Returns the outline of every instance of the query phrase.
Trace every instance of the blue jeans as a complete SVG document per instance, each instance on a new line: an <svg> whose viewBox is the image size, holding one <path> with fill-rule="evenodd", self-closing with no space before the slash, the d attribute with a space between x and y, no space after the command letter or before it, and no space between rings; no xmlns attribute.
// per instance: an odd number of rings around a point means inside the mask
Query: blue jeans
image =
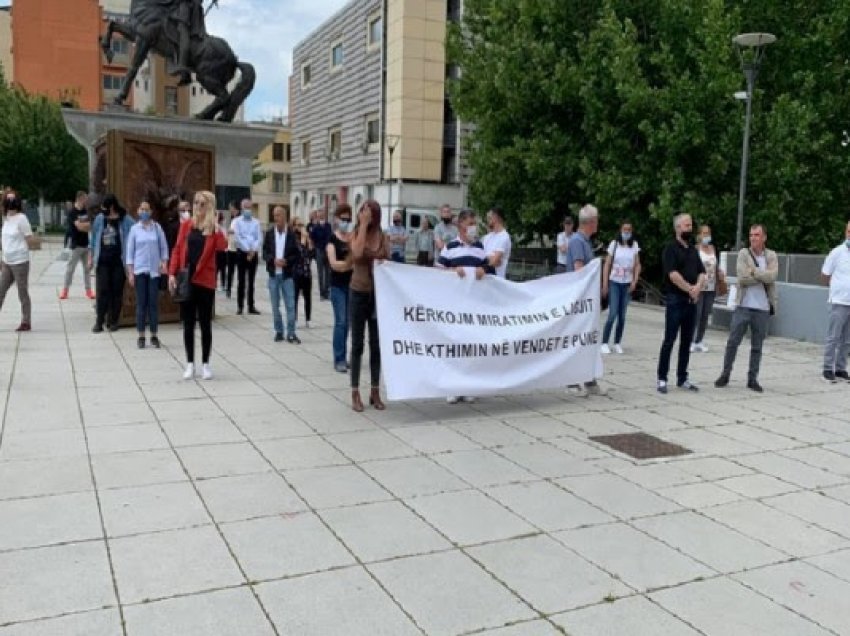
<svg viewBox="0 0 850 636"><path fill-rule="evenodd" d="M136 319L137 331L141 334L145 334L145 329L146 319L152 335L157 334L158 330L159 277L152 277L149 273L135 275L134 283L136 298Z"/></svg>
<svg viewBox="0 0 850 636"><path fill-rule="evenodd" d="M677 336L680 337L677 370L677 384L683 384L688 378L688 370L690 350L696 319L696 306L688 297L668 291L665 298L665 332L658 363L657 376L659 380L667 381L671 355Z"/></svg>
<svg viewBox="0 0 850 636"><path fill-rule="evenodd" d="M294 280L290 277L286 277L282 274L276 274L269 277L268 285L273 316L274 327L276 334L283 334L284 330L283 321L280 309L280 301L282 296L284 304L287 318L286 333L287 337L295 335L295 325L296 321L295 310L295 293Z"/></svg>
<svg viewBox="0 0 850 636"><path fill-rule="evenodd" d="M347 352L347 340L349 325L349 288L330 286L330 297L334 314L333 341L333 347L334 363L346 362Z"/></svg>
<svg viewBox="0 0 850 636"><path fill-rule="evenodd" d="M609 301L608 315L603 332L603 343L608 343L613 324L617 319L617 326L615 334L615 343L619 344L622 339L624 329L627 307L630 301L630 283L621 283L613 281L609 281L608 289Z"/></svg>
<svg viewBox="0 0 850 636"><path fill-rule="evenodd" d="M393 252L390 257L392 261L399 263L405 263L405 258L403 253L401 252Z"/></svg>

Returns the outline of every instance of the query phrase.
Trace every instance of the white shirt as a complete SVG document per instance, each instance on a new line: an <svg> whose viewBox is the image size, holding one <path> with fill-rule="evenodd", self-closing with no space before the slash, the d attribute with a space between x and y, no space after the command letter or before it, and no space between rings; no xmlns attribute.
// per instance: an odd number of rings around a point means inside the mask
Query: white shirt
<svg viewBox="0 0 850 636"><path fill-rule="evenodd" d="M505 279L512 246L510 235L504 229L500 231L488 233L482 240L485 252L488 257L493 254L498 253L502 253L501 263L496 269L496 275Z"/></svg>
<svg viewBox="0 0 850 636"><path fill-rule="evenodd" d="M281 260L284 258L287 233L286 227L282 232L278 230L276 225L274 229L275 233L275 258ZM275 274L282 274L284 269L280 267L275 267Z"/></svg>
<svg viewBox="0 0 850 636"><path fill-rule="evenodd" d="M29 261L29 248L26 241L26 237L32 236L32 230L29 222L26 216L23 212L19 212L11 216L7 216L2 227L2 261L8 265L16 265L25 263Z"/></svg>
<svg viewBox="0 0 850 636"><path fill-rule="evenodd" d="M261 240L261 232L259 222L253 218L247 220L241 215L232 223L231 228L234 230L236 246L239 250L246 252L258 252Z"/></svg>
<svg viewBox="0 0 850 636"><path fill-rule="evenodd" d="M562 253L560 248L567 247L569 240L569 236L564 232L560 232L557 236L556 242L557 250L556 254L557 264L566 266L568 256L566 248Z"/></svg>
<svg viewBox="0 0 850 636"><path fill-rule="evenodd" d="M843 244L835 248L830 252L825 261L822 269L822 273L831 277L829 287L829 302L833 304L846 305L850 305L850 249Z"/></svg>
<svg viewBox="0 0 850 636"><path fill-rule="evenodd" d="M612 255L612 264L609 278L611 281L623 284L630 284L633 280L635 260L640 250L637 241L633 241L632 247L620 244L616 241L612 241L609 245L607 254Z"/></svg>
<svg viewBox="0 0 850 636"><path fill-rule="evenodd" d="M754 285L744 287L743 296L740 306L752 309L764 311L769 311L770 305L765 285L759 282ZM760 255L756 255L756 261L758 269L762 270L766 269L767 263L766 255L764 252Z"/></svg>

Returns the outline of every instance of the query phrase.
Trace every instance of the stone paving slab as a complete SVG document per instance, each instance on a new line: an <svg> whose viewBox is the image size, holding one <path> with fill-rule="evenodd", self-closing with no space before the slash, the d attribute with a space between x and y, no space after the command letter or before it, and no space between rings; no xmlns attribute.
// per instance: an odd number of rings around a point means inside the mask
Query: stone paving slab
<svg viewBox="0 0 850 636"><path fill-rule="evenodd" d="M387 411L351 412L346 376L334 373L331 362L331 307L316 298L310 329L300 328L301 346L274 342L263 274L258 275L259 316L236 316L233 302L218 294L211 382L182 381L182 333L174 324L161 328L162 350L137 350L133 330L92 335L92 304L74 287L68 301L58 301L64 263L56 260L57 246L50 243L33 257L34 332L17 335L17 300L10 294L0 320L0 636L434 635L549 636L797 636L850 635L846 600L850 594L850 385L829 385L819 380L821 346L772 338L766 343L760 396L744 388L745 346L728 389L713 389L726 338L724 332L708 332L709 353L692 355L692 379L703 387L698 394L673 390L665 397L654 392L654 375L664 316L658 309L630 306L623 355L605 357L607 397L575 398L559 392L495 397L451 406L439 400L387 404ZM638 461L591 440L591 436L642 431L685 446L691 453L677 458Z"/></svg>

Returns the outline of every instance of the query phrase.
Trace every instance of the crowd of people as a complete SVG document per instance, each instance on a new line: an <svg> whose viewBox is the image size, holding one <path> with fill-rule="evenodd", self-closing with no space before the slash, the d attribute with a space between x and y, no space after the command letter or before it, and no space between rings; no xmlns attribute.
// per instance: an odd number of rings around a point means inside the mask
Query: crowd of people
<svg viewBox="0 0 850 636"><path fill-rule="evenodd" d="M501 209L491 208L483 220L488 231L480 239L477 213L465 208L456 215L448 204L439 209L440 220L433 229L425 216L418 231L409 234L400 211L394 211L388 228L383 230L381 205L369 199L356 212L346 203L338 205L330 223L324 211L314 211L306 224L283 206L274 207L271 225L263 232L249 199L231 204L228 224L212 192L200 191L189 201L180 201L173 218L163 225L154 220L149 201L139 202L134 219L113 194L105 196L94 211L87 208L88 194L80 191L67 215L66 247L69 255L59 299L67 300L76 269L81 267L86 297L95 300L94 333L119 330L125 284L135 290L138 348L162 347L158 337L160 292L168 290L179 304L186 357L185 380L196 376L195 327L201 331L200 377L211 380L212 320L217 289L230 299L235 272L237 284L236 313L258 315L254 283L261 258L267 271L274 341L301 344L297 329L298 302L303 301L306 327L310 327L314 261L320 301L330 301L333 311L333 369L350 376L351 408L359 413L365 408L359 387L367 334L369 347L369 405L380 410L386 408L380 394L381 357L373 269L384 260L406 263L408 244L412 244L416 265L444 269L462 277L507 276L512 244ZM699 388L689 377L690 354L709 350L703 342L715 298L728 294L729 287L708 224L695 231L691 215L680 214L674 218L674 238L663 248L662 259L665 327L658 359L656 390L666 395L673 347L679 339L675 381L678 388L695 393ZM763 345L771 317L778 309L776 253L766 247L767 231L762 224L751 226L748 246L736 254L734 308L720 374L713 384L719 389L728 386L739 346L750 331L750 353L746 387L761 394L759 379ZM628 304L641 277L641 251L631 222L625 220L604 251L600 293L609 305L599 344L603 355L622 354ZM823 281L829 285L829 324L824 351L823 377L826 382L848 381L847 358L850 347L850 223L846 224L845 241L830 252L822 268ZM0 283L0 309L12 284L16 284L23 314L17 332L33 328L28 286L30 251L36 240L19 196L11 191L4 194ZM588 204L578 212L577 229L572 216L567 216L555 241L557 273L578 272L592 261L600 211ZM595 379L567 389L578 396L605 395L605 390ZM475 401L471 396L449 396L448 403Z"/></svg>

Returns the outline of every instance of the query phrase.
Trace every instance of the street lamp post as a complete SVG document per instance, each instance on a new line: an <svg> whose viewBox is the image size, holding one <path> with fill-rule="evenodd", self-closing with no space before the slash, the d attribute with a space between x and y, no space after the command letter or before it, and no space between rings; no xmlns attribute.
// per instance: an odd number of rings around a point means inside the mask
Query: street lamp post
<svg viewBox="0 0 850 636"><path fill-rule="evenodd" d="M386 141L387 149L389 153L389 195L388 214L390 219L392 219L393 169L393 154L400 140L399 135L386 135L385 139Z"/></svg>
<svg viewBox="0 0 850 636"><path fill-rule="evenodd" d="M737 252L742 248L742 242L743 224L747 176L749 158L750 132L752 112L752 100L757 76L764 56L765 48L776 41L776 36L769 33L747 33L737 35L732 39L738 51L747 85L746 94L746 109L739 191L735 248Z"/></svg>

